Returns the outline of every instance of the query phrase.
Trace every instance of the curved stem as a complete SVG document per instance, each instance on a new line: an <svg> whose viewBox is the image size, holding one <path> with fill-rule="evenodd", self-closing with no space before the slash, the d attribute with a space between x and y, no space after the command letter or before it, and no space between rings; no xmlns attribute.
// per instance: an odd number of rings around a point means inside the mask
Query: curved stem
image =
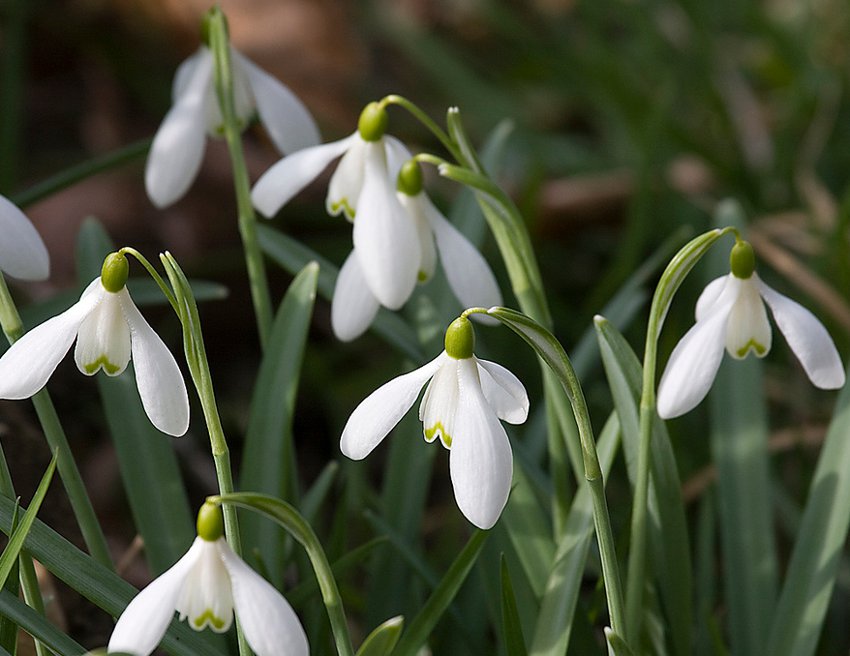
<svg viewBox="0 0 850 656"><path fill-rule="evenodd" d="M389 105L396 105L405 109L429 130L434 135L456 160L460 161L463 156L457 144L451 139L447 133L443 130L423 111L416 105L405 97L396 94L392 94L383 98L379 104L384 106Z"/></svg>

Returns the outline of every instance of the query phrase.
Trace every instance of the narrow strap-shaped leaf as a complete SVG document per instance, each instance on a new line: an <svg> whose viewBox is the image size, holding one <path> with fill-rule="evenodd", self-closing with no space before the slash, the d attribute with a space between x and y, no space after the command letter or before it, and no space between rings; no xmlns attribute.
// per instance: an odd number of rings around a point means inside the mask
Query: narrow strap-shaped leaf
<svg viewBox="0 0 850 656"><path fill-rule="evenodd" d="M397 616L386 621L374 629L364 641L356 653L356 656L389 656L396 645L401 635L404 624L403 616Z"/></svg>
<svg viewBox="0 0 850 656"><path fill-rule="evenodd" d="M776 656L807 656L814 654L823 625L832 591L839 572L838 566L850 523L850 440L850 385L845 385L837 401L835 412L824 442L809 492L800 527L772 623L764 652Z"/></svg>
<svg viewBox="0 0 850 656"><path fill-rule="evenodd" d="M114 616L118 616L137 593L135 588L73 545L36 518L24 542L24 549L40 562L57 577L101 609ZM203 637L175 619L172 623L162 642L162 646L175 656L221 656L222 652L207 643ZM0 531L9 534L15 506L14 501L0 496Z"/></svg>
<svg viewBox="0 0 850 656"><path fill-rule="evenodd" d="M0 615L0 649L7 653L16 654L19 628L17 624L8 617L4 615ZM4 585L0 586L16 598L20 596L21 579L17 568L13 568ZM13 530L18 528L17 512L13 516L12 524Z"/></svg>
<svg viewBox="0 0 850 656"><path fill-rule="evenodd" d="M240 477L243 487L297 503L298 485L292 429L296 397L302 361L314 305L319 268L316 263L309 263L293 280L280 305L265 347L262 362L253 394ZM243 545L246 554L257 548L272 581L279 582L282 576L283 566L281 555L285 535L281 528L257 515L252 513L244 516L241 526Z"/></svg>
<svg viewBox="0 0 850 656"><path fill-rule="evenodd" d="M269 226L258 224L256 228L260 246L267 256L281 267L293 274L299 271L312 260L321 266L318 281L318 293L326 300L332 299L335 284L339 269L335 265L306 246ZM382 308L372 325L372 329L401 353L418 363L424 362L424 355L414 332L399 316Z"/></svg>
<svg viewBox="0 0 850 656"><path fill-rule="evenodd" d="M24 630L57 654L64 656L76 656L86 653L86 649L77 643L52 624L42 615L33 610L17 597L3 589L0 593L0 614L12 620ZM187 655L191 652L183 652Z"/></svg>
<svg viewBox="0 0 850 656"><path fill-rule="evenodd" d="M507 656L527 656L527 652L520 619L518 611L516 598L514 594L513 585L505 556L502 554L500 561L502 628Z"/></svg>
<svg viewBox="0 0 850 656"><path fill-rule="evenodd" d="M417 616L411 621L394 651L394 656L414 656L426 642L428 637L452 601L471 570L487 538L487 531L477 530L466 544L430 596Z"/></svg>
<svg viewBox="0 0 850 656"><path fill-rule="evenodd" d="M664 423L657 419L652 424L652 448L650 456L651 477L648 506L649 518L649 538L655 572L660 584L660 594L671 636L674 653L684 656L691 654L692 596L692 578L687 524L675 456ZM638 359L622 335L605 318L597 317L595 321L605 368L617 412L621 420L624 448L630 477L633 483L636 479L639 443L639 408L643 370Z"/></svg>

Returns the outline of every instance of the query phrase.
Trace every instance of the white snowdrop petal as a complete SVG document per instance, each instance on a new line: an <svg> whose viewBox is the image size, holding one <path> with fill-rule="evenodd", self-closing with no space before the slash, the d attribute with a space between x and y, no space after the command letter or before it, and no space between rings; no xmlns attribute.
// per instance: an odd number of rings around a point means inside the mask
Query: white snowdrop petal
<svg viewBox="0 0 850 656"><path fill-rule="evenodd" d="M459 401L458 360L447 356L429 383L427 389L420 406L419 417L423 424L423 433L426 441L432 442L439 437L444 447L451 448L455 432L455 424Z"/></svg>
<svg viewBox="0 0 850 656"><path fill-rule="evenodd" d="M767 316L765 305L760 296L755 274L748 279L740 280L740 293L729 315L725 340L727 352L734 358L742 359L752 352L758 357L764 357L770 351L772 340L772 331Z"/></svg>
<svg viewBox="0 0 850 656"><path fill-rule="evenodd" d="M696 320L699 321L706 317L713 305L720 296L727 282L732 277L732 273L716 278L708 284L698 298L695 311Z"/></svg>
<svg viewBox="0 0 850 656"><path fill-rule="evenodd" d="M367 150L367 143L359 136L359 132L351 136L351 144L347 151L340 160L330 179L325 204L327 213L332 216L343 214L350 221L354 220L358 202L363 185L365 165L365 154Z"/></svg>
<svg viewBox="0 0 850 656"><path fill-rule="evenodd" d="M369 289L361 270L357 257L352 250L339 272L333 294L331 308L331 326L336 337L343 341L350 341L362 335L371 324L379 308L379 303Z"/></svg>
<svg viewBox="0 0 850 656"><path fill-rule="evenodd" d="M181 436L187 431L189 423L189 411L188 394L182 374L172 354L137 309L125 287L119 294L123 312L130 329L133 359L137 386L143 406L153 425L158 429L172 436Z"/></svg>
<svg viewBox="0 0 850 656"><path fill-rule="evenodd" d="M488 264L481 254L465 236L440 213L423 192L422 201L424 212L434 233L441 262L449 284L462 306L467 307L479 306L484 307L499 306L503 304L502 296L494 275Z"/></svg>
<svg viewBox="0 0 850 656"><path fill-rule="evenodd" d="M349 147L354 137L353 135L341 140L299 150L281 159L262 175L254 186L251 194L254 207L268 217L272 217L293 197L313 180L336 158L343 154Z"/></svg>
<svg viewBox="0 0 850 656"><path fill-rule="evenodd" d="M77 303L64 312L48 320L24 334L0 359L0 399L21 399L30 397L42 388L70 348L77 335L78 328L86 317L101 300L102 296L98 290L102 290L99 277L90 284Z"/></svg>
<svg viewBox="0 0 850 656"><path fill-rule="evenodd" d="M206 101L212 79L212 56L200 53L189 80L167 114L155 136L147 160L145 174L145 185L150 201L160 209L175 202L183 196L197 175L205 148L206 134Z"/></svg>
<svg viewBox="0 0 850 656"><path fill-rule="evenodd" d="M208 628L218 633L226 632L232 624L234 607L230 577L220 556L218 541L214 542L200 539L198 550L199 554L193 566L186 576L182 590L176 602L176 608L181 620L187 619L190 627L198 632Z"/></svg>
<svg viewBox="0 0 850 656"><path fill-rule="evenodd" d="M31 222L21 210L6 198L0 195L0 244L0 269L12 277L24 280L43 280L48 277L50 268L48 252L39 234Z"/></svg>
<svg viewBox="0 0 850 656"><path fill-rule="evenodd" d="M471 358L458 361L460 392L459 404L455 424L455 434L450 455L450 473L456 500L461 511L468 520L481 529L489 529L496 523L508 499L512 477L512 455L506 432L484 397L479 384L475 360Z"/></svg>
<svg viewBox="0 0 850 656"><path fill-rule="evenodd" d="M410 296L417 282L421 254L414 224L396 197L395 184L390 181L387 171L383 146L379 143L368 143L365 161L364 184L358 204L353 233L354 247L366 280L372 292L382 305L394 310L400 308Z"/></svg>
<svg viewBox="0 0 850 656"><path fill-rule="evenodd" d="M840 357L831 338L823 325L811 312L799 304L774 290L759 280L759 290L764 299L770 307L777 325L814 385L823 389L837 389L845 384L845 374Z"/></svg>
<svg viewBox="0 0 850 656"><path fill-rule="evenodd" d="M173 617L185 580L197 561L202 549L201 539L197 538L188 552L173 566L153 581L132 600L118 619L107 648L110 653L122 652L139 656L149 656L163 637Z"/></svg>
<svg viewBox="0 0 850 656"><path fill-rule="evenodd" d="M426 196L422 193L412 196L397 191L397 197L404 208L414 221L420 248L420 262L418 278L421 283L430 279L436 270L437 254L434 237L430 224L424 213L422 199Z"/></svg>
<svg viewBox="0 0 850 656"><path fill-rule="evenodd" d="M358 460L364 458L376 447L412 406L425 383L437 370L445 357L444 352L427 364L413 371L393 379L376 390L357 406L349 418L343 431L340 445L342 453L351 459Z"/></svg>
<svg viewBox="0 0 850 656"><path fill-rule="evenodd" d="M117 295L102 289L102 300L88 315L79 327L74 356L78 369L86 375L93 375L102 369L110 376L117 376L125 370L131 355L130 329L124 317L120 301Z"/></svg>
<svg viewBox="0 0 850 656"><path fill-rule="evenodd" d="M402 167L408 160L412 159L412 154L400 140L387 134L384 138L385 150L387 161L387 168L391 180L395 182Z"/></svg>
<svg viewBox="0 0 850 656"><path fill-rule="evenodd" d="M241 54L233 50L233 61L242 67L249 80L261 121L275 145L282 154L289 154L300 149L318 145L321 141L319 130L309 111L295 94L286 86Z"/></svg>
<svg viewBox="0 0 850 656"><path fill-rule="evenodd" d="M481 386L484 397L500 419L512 424L521 424L527 419L529 407L529 400L525 388L516 376L506 368L496 363L476 358Z"/></svg>
<svg viewBox="0 0 850 656"><path fill-rule="evenodd" d="M241 560L230 548L222 538L217 543L222 560L230 576L235 609L241 628L248 643L257 656L309 656L309 647L306 635L297 616L283 596L270 584Z"/></svg>
<svg viewBox="0 0 850 656"><path fill-rule="evenodd" d="M177 69L172 84L172 101L177 102L181 96L186 90L198 65L202 58L211 56L209 49L202 45L198 50L182 62Z"/></svg>
<svg viewBox="0 0 850 656"><path fill-rule="evenodd" d="M739 286L734 279L726 286L721 297L712 307L712 313L694 325L679 342L670 357L658 387L657 406L658 415L665 419L676 417L686 413L698 405L708 392L722 360L725 344L725 335L729 314L737 296Z"/></svg>

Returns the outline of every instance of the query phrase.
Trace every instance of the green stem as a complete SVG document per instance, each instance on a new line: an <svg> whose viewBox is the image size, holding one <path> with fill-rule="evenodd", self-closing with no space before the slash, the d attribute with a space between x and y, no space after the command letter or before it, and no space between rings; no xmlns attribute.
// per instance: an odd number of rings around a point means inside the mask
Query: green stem
<svg viewBox="0 0 850 656"><path fill-rule="evenodd" d="M256 232L256 217L251 199L250 183L241 142L242 127L235 109L231 57L225 17L218 7L211 11L209 22L210 45L215 61L215 85L222 117L224 134L230 156L238 211L238 223L243 246L261 345L264 349L267 344L273 320L272 305L264 263Z"/></svg>
<svg viewBox="0 0 850 656"><path fill-rule="evenodd" d="M111 570L113 566L104 536L54 406L46 389L42 389L31 398L50 449L57 452L57 468L70 501L84 540L92 557ZM17 341L23 334L21 319L4 279L0 273L0 323L10 345Z"/></svg>
<svg viewBox="0 0 850 656"><path fill-rule="evenodd" d="M443 130L423 111L416 105L403 96L392 94L382 99L379 104L383 106L388 105L396 105L401 107L407 111L419 121L434 135L456 160L460 161L463 157L458 145L451 139L447 133Z"/></svg>

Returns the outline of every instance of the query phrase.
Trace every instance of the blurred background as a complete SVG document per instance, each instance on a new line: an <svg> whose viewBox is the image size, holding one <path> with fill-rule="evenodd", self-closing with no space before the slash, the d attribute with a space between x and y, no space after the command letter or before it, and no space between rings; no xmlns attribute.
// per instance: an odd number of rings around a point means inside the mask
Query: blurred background
<svg viewBox="0 0 850 656"><path fill-rule="evenodd" d="M362 106L391 92L407 96L441 121L447 106L459 106L467 128L480 144L508 120L513 131L494 171L522 208L538 252L558 335L569 351L591 326L591 318L666 240L707 229L717 200L733 196L745 208L763 279L807 306L826 323L846 361L850 344L849 171L850 165L850 106L846 91L850 61L850 6L841 0L704 2L700 0L234 0L222 2L234 46L289 86L313 112L327 141L351 134ZM173 71L199 44L199 19L210 4L193 0L0 0L0 192L11 197L70 166L151 137L168 109ZM207 346L226 427L237 453L260 355L239 241L228 156L223 142L211 140L198 178L184 199L162 212L152 207L143 190L143 155L26 208L51 251L53 272L47 283L14 288L23 305L77 286L73 245L83 220L96 216L118 245L132 245L150 257L167 247L191 275L225 284L230 298L202 306ZM399 370L399 357L371 333L351 344L337 344L330 332L328 302L318 302L299 392L295 429L303 478L310 481L336 455L339 430L356 402ZM833 398L811 388L786 346L778 339L765 367L771 415L772 474L785 490L777 504L779 559L787 558L793 521L805 494ZM110 445L90 380L81 380L69 358L50 386L117 555L126 551L132 531ZM350 248L350 225L323 212L327 176L301 193L272 223L339 265ZM22 496L30 494L49 457L28 404L2 402L0 434ZM694 509L714 477L703 428L704 408L670 425L686 496ZM194 501L215 488L201 421L194 421L191 435L175 442ZM87 645L109 633L109 619L68 597L59 620ZM500 361L521 376L539 404L536 363L507 336L487 333L485 350L502 350ZM703 284L697 278L683 286L665 326L661 362L692 321L693 304ZM390 131L415 149L444 154L432 137L401 110L391 110ZM443 462L436 467L425 533L455 514ZM245 134L246 156L254 180L280 157L258 125ZM850 638L840 624L850 598L850 571L845 571L836 599L837 630L826 629L823 653L846 653ZM583 382L599 423L611 408L604 376L597 359ZM45 521L79 543L59 485L54 485L52 506L44 505ZM179 348L178 324L163 311L152 310L152 320L174 350ZM428 192L448 211L458 190L431 175ZM512 305L507 279L492 238L481 243ZM647 307L623 331L641 354ZM143 561L129 553L123 574L139 585L147 579ZM278 300L292 277L271 264L272 292ZM406 308L411 319L421 310L427 286ZM628 488L612 487L609 503L628 502ZM628 523L627 509L614 516L621 530Z"/></svg>

